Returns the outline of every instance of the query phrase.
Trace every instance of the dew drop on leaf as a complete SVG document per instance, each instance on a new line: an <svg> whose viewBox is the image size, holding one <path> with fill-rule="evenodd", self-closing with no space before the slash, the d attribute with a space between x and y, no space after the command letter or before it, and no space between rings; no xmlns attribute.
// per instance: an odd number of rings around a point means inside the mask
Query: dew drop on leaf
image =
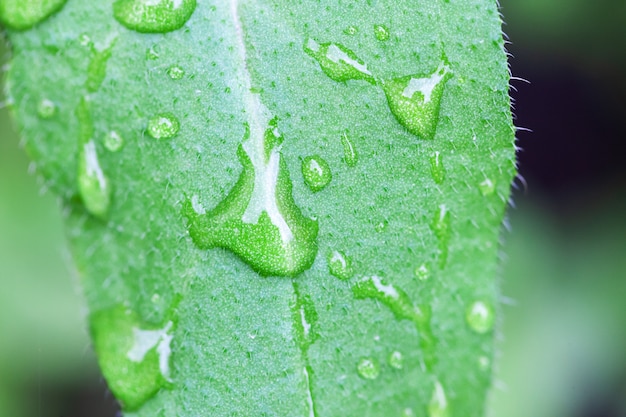
<svg viewBox="0 0 626 417"><path fill-rule="evenodd" d="M189 19L193 13L196 7L196 0L117 0L113 5L113 13L116 20L125 27L129 29L144 33L163 33L172 31L181 28Z"/></svg>
<svg viewBox="0 0 626 417"><path fill-rule="evenodd" d="M352 36L356 35L358 32L358 27L354 26L355 25L351 25L347 27L346 27L343 32L347 35Z"/></svg>
<svg viewBox="0 0 626 417"><path fill-rule="evenodd" d="M313 155L304 158L302 162L302 172L305 182L310 189L314 192L320 191L326 187L330 183L332 176L330 168L328 164L324 159L317 155Z"/></svg>
<svg viewBox="0 0 626 417"><path fill-rule="evenodd" d="M372 358L362 358L357 365L357 369L358 373L362 378L370 380L374 380L379 376L380 372L380 368L376 360Z"/></svg>
<svg viewBox="0 0 626 417"><path fill-rule="evenodd" d="M149 120L148 125L148 132L150 136L156 139L168 139L174 137L178 132L180 128L180 122L172 113L162 113L156 115Z"/></svg>
<svg viewBox="0 0 626 417"><path fill-rule="evenodd" d="M98 90L106 76L107 63L111 56L113 47L115 43L113 40L112 44L102 51L95 51L89 62L86 82L85 86L89 92L94 92Z"/></svg>
<svg viewBox="0 0 626 417"><path fill-rule="evenodd" d="M474 332L481 334L489 332L493 327L495 320L495 316L493 310L489 305L482 301L474 301L467 309L465 318L467 323Z"/></svg>
<svg viewBox="0 0 626 417"><path fill-rule="evenodd" d="M37 106L37 112L40 117L44 119L48 119L54 116L56 112L56 105L50 100L46 98L40 100Z"/></svg>
<svg viewBox="0 0 626 417"><path fill-rule="evenodd" d="M410 408L407 408L403 409L400 415L400 417L415 417L415 415L414 411Z"/></svg>
<svg viewBox="0 0 626 417"><path fill-rule="evenodd" d="M378 24L374 26L374 34L377 40L382 41L386 41L389 39L390 35L389 30L386 26L379 24Z"/></svg>
<svg viewBox="0 0 626 417"><path fill-rule="evenodd" d="M433 139L439 119L440 105L446 83L451 76L448 64L444 61L431 75L410 75L383 81L382 85L391 111L399 122L411 133L423 139Z"/></svg>
<svg viewBox="0 0 626 417"><path fill-rule="evenodd" d="M0 3L0 21L7 26L14 29L21 30L27 29L43 21L55 12L57 12L63 7L67 0L2 0Z"/></svg>
<svg viewBox="0 0 626 417"><path fill-rule="evenodd" d="M389 365L394 368L397 369L402 369L404 364L404 358L401 352L397 351L393 351L390 355L388 359Z"/></svg>
<svg viewBox="0 0 626 417"><path fill-rule="evenodd" d="M440 382L436 380L435 385L428 407L428 417L449 417L450 413L448 402L444 389Z"/></svg>
<svg viewBox="0 0 626 417"><path fill-rule="evenodd" d="M430 272L428 268L425 264L421 264L416 268L414 272L417 279L421 281L425 281L429 278L430 274Z"/></svg>
<svg viewBox="0 0 626 417"><path fill-rule="evenodd" d="M185 72L182 67L181 67L177 65L172 65L174 66L169 67L167 71L168 76L173 80L179 80L183 78L185 74Z"/></svg>
<svg viewBox="0 0 626 417"><path fill-rule="evenodd" d="M354 52L340 44L336 43L319 43L312 39L307 39L304 45L305 52L317 60L323 72L329 77L335 81L342 82L350 80L364 80L375 85L375 80L365 63L358 58Z"/></svg>
<svg viewBox="0 0 626 417"><path fill-rule="evenodd" d="M112 152L116 152L120 150L124 143L123 139L120 134L115 131L110 131L105 135L104 140L104 144L107 149Z"/></svg>
<svg viewBox="0 0 626 417"><path fill-rule="evenodd" d="M341 134L341 141L343 148L344 152L344 156L343 158L345 162L349 167L355 167L358 161L358 154L354 145L352 141L348 135L348 131Z"/></svg>
<svg viewBox="0 0 626 417"><path fill-rule="evenodd" d="M431 224L431 229L434 233L438 241L439 257L439 266L443 269L446 265L449 249L449 243L451 236L451 216L446 206L442 203L435 212L433 220Z"/></svg>
<svg viewBox="0 0 626 417"><path fill-rule="evenodd" d="M489 178L485 178L479 185L479 189L482 195L486 197L492 195L495 191L495 183Z"/></svg>
<svg viewBox="0 0 626 417"><path fill-rule="evenodd" d="M490 365L490 361L488 357L484 356L480 356L478 359L478 361L479 369L484 372L488 370L489 370Z"/></svg>
<svg viewBox="0 0 626 417"><path fill-rule="evenodd" d="M338 278L343 280L347 280L351 278L354 273L351 259L344 254L343 252L339 251L332 251L328 256L327 260L330 274Z"/></svg>
<svg viewBox="0 0 626 417"><path fill-rule="evenodd" d="M436 184L441 184L444 182L446 173L442 158L440 152L436 151L430 158L431 175Z"/></svg>

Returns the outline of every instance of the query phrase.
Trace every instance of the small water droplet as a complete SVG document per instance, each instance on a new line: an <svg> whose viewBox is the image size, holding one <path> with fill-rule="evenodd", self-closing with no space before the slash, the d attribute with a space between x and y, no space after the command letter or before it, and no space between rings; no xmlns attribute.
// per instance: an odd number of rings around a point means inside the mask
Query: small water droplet
<svg viewBox="0 0 626 417"><path fill-rule="evenodd" d="M332 176L330 168L327 162L318 155L312 155L304 158L302 162L302 172L305 182L310 189L314 192L320 191L326 187L330 183Z"/></svg>
<svg viewBox="0 0 626 417"><path fill-rule="evenodd" d="M149 399L153 397L161 388L170 387L171 344L175 325L172 320L168 320L160 326L146 326L135 313L122 306L110 309L99 311L90 315L90 326L93 343L100 367L111 390L127 411L137 410Z"/></svg>
<svg viewBox="0 0 626 417"><path fill-rule="evenodd" d="M306 353L311 344L312 344L317 340L319 336L316 329L317 328L318 316L315 306L310 296L302 294L297 283L294 282L295 300L291 307L292 313L294 320L294 326L296 334L296 339L302 352Z"/></svg>
<svg viewBox="0 0 626 417"><path fill-rule="evenodd" d="M40 100L37 106L37 112L40 117L44 119L50 119L55 115L56 111L56 104L49 99L45 98Z"/></svg>
<svg viewBox="0 0 626 417"><path fill-rule="evenodd" d="M82 33L79 37L78 39L81 46L85 46L85 47L93 45L93 43L89 35L85 33Z"/></svg>
<svg viewBox="0 0 626 417"><path fill-rule="evenodd" d="M353 143L350 139L347 132L344 132L341 136L341 142L343 147L344 153L344 161L349 167L353 167L357 165L358 159L358 155L355 147Z"/></svg>
<svg viewBox="0 0 626 417"><path fill-rule="evenodd" d="M167 71L167 73L170 78L174 80L179 80L183 78L185 74L185 72L182 67L181 67L177 65L172 65L174 66L169 67Z"/></svg>
<svg viewBox="0 0 626 417"><path fill-rule="evenodd" d="M153 61L159 59L160 55L159 49L158 45L152 45L151 47L146 50L146 60Z"/></svg>
<svg viewBox="0 0 626 417"><path fill-rule="evenodd" d="M365 379L372 380L376 379L380 373L380 368L376 360L372 358L362 358L357 366L357 370L359 375Z"/></svg>
<svg viewBox="0 0 626 417"><path fill-rule="evenodd" d="M65 4L67 0L2 0L0 3L0 21L8 27L18 30L23 30L28 29L43 21L53 14L59 11Z"/></svg>
<svg viewBox="0 0 626 417"><path fill-rule="evenodd" d="M346 27L343 32L347 35L352 36L356 35L358 32L358 27L357 27L353 25Z"/></svg>
<svg viewBox="0 0 626 417"><path fill-rule="evenodd" d="M123 138L115 131L109 131L105 136L104 140L104 144L107 149L112 152L116 152L120 150L124 143Z"/></svg>
<svg viewBox="0 0 626 417"><path fill-rule="evenodd" d="M430 272L428 268L425 264L422 264L416 268L414 272L417 279L421 281L424 281L428 279L430 275Z"/></svg>
<svg viewBox="0 0 626 417"><path fill-rule="evenodd" d="M180 126L179 120L172 113L161 113L151 118L148 123L148 131L149 135L156 139L168 139L174 137L178 133Z"/></svg>
<svg viewBox="0 0 626 417"><path fill-rule="evenodd" d="M402 369L403 367L404 362L404 358L401 352L397 351L395 351L390 354L388 361L390 366L396 369Z"/></svg>
<svg viewBox="0 0 626 417"><path fill-rule="evenodd" d="M480 356L478 360L479 368L480 370L484 372L488 370L489 370L490 365L490 361L488 357L484 356Z"/></svg>
<svg viewBox="0 0 626 417"><path fill-rule="evenodd" d="M436 151L430 158L431 171L431 175L433 179L437 184L441 184L444 182L446 173L442 158L440 152Z"/></svg>
<svg viewBox="0 0 626 417"><path fill-rule="evenodd" d="M450 413L448 402L445 392L440 382L436 380L434 389L428 407L428 417L449 417Z"/></svg>
<svg viewBox="0 0 626 417"><path fill-rule="evenodd" d="M415 417L415 415L414 411L410 408L406 408L402 411L401 416L402 417Z"/></svg>
<svg viewBox="0 0 626 417"><path fill-rule="evenodd" d="M144 33L164 33L179 29L187 22L193 13L196 7L196 0L117 0L113 5L113 11L115 19L121 24L129 29Z"/></svg>
<svg viewBox="0 0 626 417"><path fill-rule="evenodd" d="M449 249L449 243L451 235L451 216L446 206L442 203L436 211L432 222L431 227L438 241L439 257L439 265L442 269L446 266Z"/></svg>
<svg viewBox="0 0 626 417"><path fill-rule="evenodd" d="M383 220L375 225L375 229L377 233L381 233L385 231L388 226L388 222L387 220Z"/></svg>
<svg viewBox="0 0 626 417"><path fill-rule="evenodd" d="M379 24L375 25L374 26L374 34L377 40L382 41L386 41L390 38L390 34L388 29L386 26Z"/></svg>
<svg viewBox="0 0 626 417"><path fill-rule="evenodd" d="M433 139L434 137L439 118L440 105L446 83L451 76L450 69L445 60L431 75L411 75L384 81L382 85L391 111L399 122L411 133L423 139Z"/></svg>
<svg viewBox="0 0 626 417"><path fill-rule="evenodd" d="M495 320L495 316L493 310L489 305L482 301L475 301L467 308L466 315L466 320L471 329L477 333L482 334L489 332L493 327Z"/></svg>
<svg viewBox="0 0 626 417"><path fill-rule="evenodd" d="M333 251L328 255L328 260L329 272L334 276L338 278L343 280L347 280L351 278L354 273L351 259L342 252L338 251Z"/></svg>
<svg viewBox="0 0 626 417"><path fill-rule="evenodd" d="M88 64L87 78L85 86L89 92L94 92L98 90L106 76L107 63L112 54L112 50L115 44L115 40L107 48L101 51L95 51Z"/></svg>
<svg viewBox="0 0 626 417"><path fill-rule="evenodd" d="M365 63L358 58L354 52L340 44L336 43L318 43L312 39L308 39L305 43L304 48L305 52L317 60L323 72L329 77L335 81L342 82L350 80L364 80L375 85L375 80Z"/></svg>
<svg viewBox="0 0 626 417"><path fill-rule="evenodd" d="M491 179L487 178L485 178L479 185L479 189L482 195L486 197L492 195L495 191L495 184Z"/></svg>

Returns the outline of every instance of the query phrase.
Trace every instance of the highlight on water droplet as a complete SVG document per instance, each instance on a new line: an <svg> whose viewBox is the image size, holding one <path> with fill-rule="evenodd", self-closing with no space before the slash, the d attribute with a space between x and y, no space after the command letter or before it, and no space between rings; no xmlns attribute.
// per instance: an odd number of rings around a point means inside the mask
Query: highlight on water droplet
<svg viewBox="0 0 626 417"><path fill-rule="evenodd" d="M349 25L351 26L346 27L343 32L347 35L352 36L356 35L358 32L358 27L353 25Z"/></svg>
<svg viewBox="0 0 626 417"><path fill-rule="evenodd" d="M421 281L426 281L430 276L430 272L428 268L425 264L421 264L416 268L414 272L417 279Z"/></svg>
<svg viewBox="0 0 626 417"><path fill-rule="evenodd" d="M100 367L111 391L127 411L137 410L160 390L171 386L171 362L173 333L175 328L175 322L169 319L160 326L150 326L143 323L136 313L122 306L99 311L90 315L90 330L94 347Z"/></svg>
<svg viewBox="0 0 626 417"><path fill-rule="evenodd" d="M433 139L435 134L439 118L440 107L445 85L451 76L451 71L445 59L431 75L410 75L383 81L382 85L391 111L399 122L411 133L423 139Z"/></svg>
<svg viewBox="0 0 626 417"><path fill-rule="evenodd" d="M341 142L343 147L344 153L344 160L346 164L350 167L356 166L358 159L358 154L354 145L352 141L348 135L348 131L341 134Z"/></svg>
<svg viewBox="0 0 626 417"><path fill-rule="evenodd" d="M439 257L439 265L442 270L446 266L449 250L449 243L451 236L451 216L445 204L441 204L435 212L433 220L431 224L431 229L434 233L438 241Z"/></svg>
<svg viewBox="0 0 626 417"><path fill-rule="evenodd" d="M330 182L332 178L330 167L326 161L318 155L314 155L305 157L302 162L302 174L307 185L313 192L318 192L325 188Z"/></svg>
<svg viewBox="0 0 626 417"><path fill-rule="evenodd" d="M156 139L168 139L174 137L178 132L180 128L180 121L171 113L160 113L151 118L148 123L148 132L150 136Z"/></svg>
<svg viewBox="0 0 626 417"><path fill-rule="evenodd" d="M317 60L323 72L329 77L335 81L342 82L350 80L364 80L375 85L375 80L365 63L358 58L354 52L340 44L336 43L318 43L312 39L307 39L304 46L305 52Z"/></svg>
<svg viewBox="0 0 626 417"><path fill-rule="evenodd" d="M45 20L53 14L61 10L65 4L67 0L2 0L0 3L0 22L13 29L20 30L28 29Z"/></svg>
<svg viewBox="0 0 626 417"><path fill-rule="evenodd" d="M492 195L495 191L496 187L494 182L489 178L485 178L479 185L479 189L482 195L486 197Z"/></svg>
<svg viewBox="0 0 626 417"><path fill-rule="evenodd" d="M440 152L436 151L430 158L431 174L432 178L437 184L441 184L444 182L446 173L442 158Z"/></svg>
<svg viewBox="0 0 626 417"><path fill-rule="evenodd" d="M397 351L393 351L390 355L388 359L389 365L392 367L396 369L402 369L403 367L404 362L404 358L401 352Z"/></svg>
<svg viewBox="0 0 626 417"><path fill-rule="evenodd" d="M375 26L374 24L374 34L377 40L382 41L387 41L390 37L390 33L388 28L384 25L380 24L376 24Z"/></svg>
<svg viewBox="0 0 626 417"><path fill-rule="evenodd" d="M334 250L328 256L327 260L330 274L338 278L343 280L347 280L351 278L354 274L354 272L351 259L344 254L343 252Z"/></svg>
<svg viewBox="0 0 626 417"><path fill-rule="evenodd" d="M370 380L374 380L379 376L380 372L380 368L376 360L372 358L362 358L357 365L357 369L358 373L362 378Z"/></svg>
<svg viewBox="0 0 626 417"><path fill-rule="evenodd" d="M185 74L185 72L182 67L181 67L177 65L172 65L174 66L169 67L167 71L168 76L173 80L179 80L183 78Z"/></svg>
<svg viewBox="0 0 626 417"><path fill-rule="evenodd" d="M258 94L249 94L247 107L255 109L255 116L249 118L243 140L238 150L238 156L243 168L238 181L227 196L212 210L201 216L194 210L190 201L184 203L183 214L187 217L190 236L196 245L202 249L217 247L229 249L260 274L266 276L295 276L312 266L318 249L317 243L318 225L317 221L303 216L292 195L292 184L286 163L280 151L283 139L277 127L277 122L262 103Z"/></svg>
<svg viewBox="0 0 626 417"><path fill-rule="evenodd" d="M449 417L450 411L448 401L443 387L439 381L436 381L434 388L428 407L428 417Z"/></svg>
<svg viewBox="0 0 626 417"><path fill-rule="evenodd" d="M467 308L465 317L467 322L471 329L477 333L482 334L489 332L493 328L495 321L495 315L492 307L483 301L475 301Z"/></svg>
<svg viewBox="0 0 626 417"><path fill-rule="evenodd" d="M112 152L116 152L120 150L124 143L123 139L120 134L112 130L107 133L104 138L104 144L107 149Z"/></svg>
<svg viewBox="0 0 626 417"><path fill-rule="evenodd" d="M53 117L56 112L56 106L54 102L46 98L42 98L39 102L37 106L37 112L40 117L44 119L48 119Z"/></svg>
<svg viewBox="0 0 626 417"><path fill-rule="evenodd" d="M129 29L144 33L164 33L179 29L187 22L193 13L196 7L196 0L116 0L113 6L113 13L116 20L125 27Z"/></svg>

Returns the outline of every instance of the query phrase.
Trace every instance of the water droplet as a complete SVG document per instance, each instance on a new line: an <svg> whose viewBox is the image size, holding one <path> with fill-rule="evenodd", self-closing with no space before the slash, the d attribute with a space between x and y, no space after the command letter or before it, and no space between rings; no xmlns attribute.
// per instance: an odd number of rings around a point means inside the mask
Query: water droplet
<svg viewBox="0 0 626 417"><path fill-rule="evenodd" d="M112 152L116 152L120 150L124 143L123 138L115 131L109 131L105 136L104 140L104 144L107 149Z"/></svg>
<svg viewBox="0 0 626 417"><path fill-rule="evenodd" d="M346 27L343 32L347 35L352 36L356 35L358 32L358 27L357 27L353 25Z"/></svg>
<svg viewBox="0 0 626 417"><path fill-rule="evenodd" d="M451 235L451 218L450 213L445 205L443 204L436 210L431 227L438 241L439 257L439 265L442 269L446 266L449 249L449 243Z"/></svg>
<svg viewBox="0 0 626 417"><path fill-rule="evenodd" d="M486 197L492 195L495 191L495 184L491 179L487 178L486 178L479 184L479 189L482 195Z"/></svg>
<svg viewBox="0 0 626 417"><path fill-rule="evenodd" d="M113 41L107 48L102 51L95 51L88 64L87 78L85 86L89 92L94 92L99 89L106 76L107 63L111 56L115 41Z"/></svg>
<svg viewBox="0 0 626 417"><path fill-rule="evenodd" d="M495 320L495 316L493 310L489 305L482 301L476 301L468 307L466 314L466 320L469 326L477 333L482 334L489 332L493 327Z"/></svg>
<svg viewBox="0 0 626 417"><path fill-rule="evenodd" d="M340 44L334 43L318 43L312 39L308 39L305 43L304 48L305 52L317 60L323 72L328 76L335 81L342 82L350 80L364 80L375 85L375 80L371 73L367 68L367 65L356 56L352 51Z"/></svg>
<svg viewBox="0 0 626 417"><path fill-rule="evenodd" d="M180 126L179 120L172 113L161 113L151 118L148 123L148 131L149 135L156 139L168 139L174 137L178 133Z"/></svg>
<svg viewBox="0 0 626 417"><path fill-rule="evenodd" d="M187 22L193 13L196 7L196 0L117 0L113 5L113 11L115 19L124 26L129 29L144 33L164 33L179 29Z"/></svg>
<svg viewBox="0 0 626 417"><path fill-rule="evenodd" d="M430 275L430 272L428 268L425 264L422 264L416 268L414 272L417 279L421 281L424 281L428 279Z"/></svg>
<svg viewBox="0 0 626 417"><path fill-rule="evenodd" d="M106 217L110 205L111 197L111 189L109 183L100 165L98 156L96 146L93 140L94 130L89 103L83 98L76 109L76 113L79 124L79 144L77 177L78 181L78 189L85 208L93 215L100 218Z"/></svg>
<svg viewBox="0 0 626 417"><path fill-rule="evenodd" d="M348 135L345 131L341 136L341 141L344 151L344 160L349 167L353 167L357 165L358 159L358 155L355 147Z"/></svg>
<svg viewBox="0 0 626 417"><path fill-rule="evenodd" d="M490 361L488 357L484 356L480 356L478 360L479 368L480 370L484 372L488 370L489 370L490 365Z"/></svg>
<svg viewBox="0 0 626 417"><path fill-rule="evenodd" d="M372 358L362 358L357 366L357 370L359 375L365 379L372 380L376 379L380 373L380 368L376 360Z"/></svg>
<svg viewBox="0 0 626 417"><path fill-rule="evenodd" d="M440 152L436 151L430 158L431 171L431 175L433 179L437 184L441 184L444 182L446 173L445 169Z"/></svg>
<svg viewBox="0 0 626 417"><path fill-rule="evenodd" d="M190 236L198 247L204 249L219 247L229 249L262 275L285 276L295 276L311 267L317 253L318 221L304 217L293 199L292 184L286 163L280 151L282 138L276 126L276 120L272 118L257 94L251 94L247 106L255 109L254 116L249 118L243 142L239 147L238 154L243 169L238 181L225 199L212 210L204 215L197 214L189 201L185 203L184 214L188 219Z"/></svg>
<svg viewBox="0 0 626 417"><path fill-rule="evenodd" d="M168 320L161 326L156 327L144 325L135 313L120 306L112 309L98 311L90 316L90 328L95 351L101 368L109 387L116 397L122 403L124 410L131 411L139 408L162 388L170 386L171 344L175 325L172 320Z"/></svg>
<svg viewBox="0 0 626 417"><path fill-rule="evenodd" d="M404 362L404 358L401 352L397 351L395 351L390 354L388 361L390 366L396 369L402 369L403 367Z"/></svg>
<svg viewBox="0 0 626 417"><path fill-rule="evenodd" d="M415 325L420 337L420 346L422 349L425 364L428 369L432 368L436 361L436 339L432 331L430 322L431 318L431 310L429 306L425 305L414 306L408 295L402 290L388 283L382 278L377 276L363 278L352 287L355 298L360 299L375 299L387 306L398 320L406 319L412 321Z"/></svg>
<svg viewBox="0 0 626 417"><path fill-rule="evenodd" d="M411 133L423 139L433 139L434 137L439 118L440 105L446 82L451 76L449 67L445 61L430 75L411 75L384 81L382 85L391 111L399 122Z"/></svg>
<svg viewBox="0 0 626 417"><path fill-rule="evenodd" d="M351 259L342 252L338 251L333 251L328 255L328 260L329 272L334 276L338 278L343 280L347 280L351 278L354 273L352 265Z"/></svg>
<svg viewBox="0 0 626 417"><path fill-rule="evenodd" d="M10 28L21 30L27 29L43 21L50 16L58 11L63 7L67 0L2 0L0 3L0 21Z"/></svg>
<svg viewBox="0 0 626 417"><path fill-rule="evenodd" d="M146 60L153 61L159 59L160 56L159 49L158 45L152 45L151 47L146 50Z"/></svg>
<svg viewBox="0 0 626 417"><path fill-rule="evenodd" d="M181 67L177 65L172 65L174 66L169 67L167 71L167 73L171 79L175 80L179 80L183 78L185 74L185 71Z"/></svg>
<svg viewBox="0 0 626 417"><path fill-rule="evenodd" d="M295 301L291 307L295 325L296 339L303 353L307 352L310 345L316 341L319 336L316 330L318 318L318 315L313 302L309 295L303 295L299 288L298 284L294 282Z"/></svg>
<svg viewBox="0 0 626 417"><path fill-rule="evenodd" d="M388 226L388 222L387 220L383 220L375 225L375 229L377 233L381 233L385 231Z"/></svg>
<svg viewBox="0 0 626 417"><path fill-rule="evenodd" d="M401 416L402 417L415 417L415 415L414 411L410 408L406 408L402 411Z"/></svg>
<svg viewBox="0 0 626 417"><path fill-rule="evenodd" d="M389 31L387 27L383 25L378 24L374 26L374 34L377 40L382 41L386 41L389 39L390 35Z"/></svg>
<svg viewBox="0 0 626 417"><path fill-rule="evenodd" d="M332 176L330 168L327 162L318 155L312 155L304 158L302 162L302 172L305 182L310 189L314 192L322 190L330 183Z"/></svg>
<svg viewBox="0 0 626 417"><path fill-rule="evenodd" d="M40 117L44 119L48 119L53 117L56 112L56 107L55 103L45 97L44 99L40 100L37 106L37 112Z"/></svg>
<svg viewBox="0 0 626 417"><path fill-rule="evenodd" d="M440 382L436 380L434 389L428 407L428 417L448 417L450 413L449 407L445 392Z"/></svg>

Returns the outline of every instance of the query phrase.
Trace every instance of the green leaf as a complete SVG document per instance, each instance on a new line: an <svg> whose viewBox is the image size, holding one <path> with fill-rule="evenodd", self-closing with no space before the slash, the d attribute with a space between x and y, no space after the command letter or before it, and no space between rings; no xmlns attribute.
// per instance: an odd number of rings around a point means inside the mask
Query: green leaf
<svg viewBox="0 0 626 417"><path fill-rule="evenodd" d="M494 312L498 310L497 264L499 231L514 174L514 134L509 107L507 66L496 3L490 0L315 2L196 2L183 0L92 2L74 0L27 32L8 31L15 52L6 84L28 149L47 185L62 197L67 217L67 232L89 307L93 341L104 375L129 416L481 416L491 380L494 345Z"/></svg>

